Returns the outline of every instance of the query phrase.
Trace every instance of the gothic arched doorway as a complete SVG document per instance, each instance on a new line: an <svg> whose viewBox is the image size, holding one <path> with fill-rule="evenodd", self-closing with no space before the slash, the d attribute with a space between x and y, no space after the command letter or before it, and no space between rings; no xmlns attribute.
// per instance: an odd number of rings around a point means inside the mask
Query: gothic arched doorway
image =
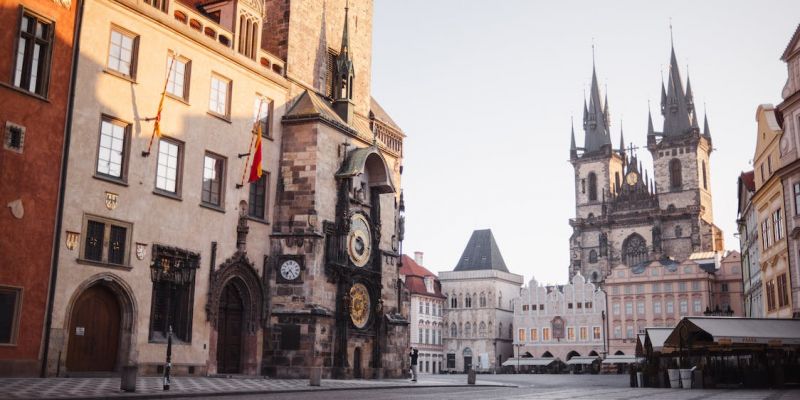
<svg viewBox="0 0 800 400"><path fill-rule="evenodd" d="M73 306L70 320L68 346L66 365L68 371L73 372L106 371L115 371L117 363L120 341L121 319L121 307L115 293L104 285L95 284L80 294Z"/></svg>
<svg viewBox="0 0 800 400"><path fill-rule="evenodd" d="M224 288L222 292L219 304L218 320L217 327L218 331L217 344L217 371L220 373L240 373L241 369L243 336L244 305L242 297L232 283L228 283Z"/></svg>
<svg viewBox="0 0 800 400"><path fill-rule="evenodd" d="M355 379L362 379L362 353L360 347L355 347L353 355L353 374Z"/></svg>
<svg viewBox="0 0 800 400"><path fill-rule="evenodd" d="M466 348L463 350L464 372L469 372L472 368L472 351L470 348Z"/></svg>

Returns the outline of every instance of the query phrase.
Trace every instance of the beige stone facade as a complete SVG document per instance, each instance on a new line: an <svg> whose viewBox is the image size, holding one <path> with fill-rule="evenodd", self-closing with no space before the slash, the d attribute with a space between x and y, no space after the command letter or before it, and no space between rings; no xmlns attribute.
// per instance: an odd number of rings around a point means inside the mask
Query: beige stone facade
<svg viewBox="0 0 800 400"><path fill-rule="evenodd" d="M465 371L471 369L482 371L492 370L513 356L514 313L513 312L514 300L518 298L523 279L521 275L495 270L474 270L470 271L454 271L440 272L439 277L442 283L442 291L448 297L445 310L444 350L446 363L443 371Z"/></svg>
<svg viewBox="0 0 800 400"><path fill-rule="evenodd" d="M759 258L764 296L765 316L769 318L787 318L792 316L792 307L789 283L791 279L790 275L786 233L786 211L783 188L778 170L780 166L780 156L779 143L784 133L778 122L774 106L760 105L756 113L756 120L758 124L758 134L754 159L756 190L752 200L757 215L760 237L760 254Z"/></svg>
<svg viewBox="0 0 800 400"><path fill-rule="evenodd" d="M545 286L533 279L522 289L520 298L514 302L514 324L515 328L514 345L520 345L519 354L540 358L551 357L566 362L576 356L591 357L600 357L607 351L605 341L605 322L603 314L606 310L606 293L577 273L570 284L557 286Z"/></svg>
<svg viewBox="0 0 800 400"><path fill-rule="evenodd" d="M173 332L172 372L176 375L230 373L307 377L312 368L321 368L325 377L399 377L407 372L408 306L398 275L402 200L401 194L402 131L369 94L372 1L328 2L324 8L304 2L234 0L198 5L188 0L151 3L123 0L101 0L85 3L77 86L83 95L76 96L64 208L65 251L60 254L48 365L49 374L117 370L126 365L138 366L141 374L161 373L170 325ZM248 184L255 131L261 131L263 179ZM99 325L112 339L102 345L102 366L88 355ZM352 84L353 89L330 96L326 89L334 83L327 71ZM164 84L167 88L160 120L161 138L155 138L147 155ZM337 49L338 58L316 57L330 48ZM291 7L291 18L279 12L281 7ZM335 75L349 66L350 76ZM88 313L94 303L102 313ZM284 27L272 30L278 20Z"/></svg>

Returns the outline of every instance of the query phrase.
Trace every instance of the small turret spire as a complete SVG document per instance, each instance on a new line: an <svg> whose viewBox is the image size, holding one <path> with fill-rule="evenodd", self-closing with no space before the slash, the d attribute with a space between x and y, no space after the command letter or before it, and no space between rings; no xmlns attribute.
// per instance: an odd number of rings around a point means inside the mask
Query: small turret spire
<svg viewBox="0 0 800 400"><path fill-rule="evenodd" d="M648 103L648 130L647 132L648 136L654 136L655 134L654 128L653 125L652 116L649 105Z"/></svg>
<svg viewBox="0 0 800 400"><path fill-rule="evenodd" d="M593 59L593 64L591 84L589 94L588 107L584 99L584 129L585 133L584 148L584 153L592 153L600 150L606 146L610 149L612 148L609 129L608 106L607 96L604 103L600 92L596 70L596 66Z"/></svg>
<svg viewBox="0 0 800 400"><path fill-rule="evenodd" d="M709 125L708 121L707 112L704 111L704 126L703 135L709 138L711 137Z"/></svg>
<svg viewBox="0 0 800 400"><path fill-rule="evenodd" d="M624 140L623 125L622 120L620 120L620 139L619 148L620 154L624 156L625 154L625 147Z"/></svg>
<svg viewBox="0 0 800 400"><path fill-rule="evenodd" d="M574 126L574 118L571 118L571 136L570 157L572 158L576 158L577 156L577 149L575 137Z"/></svg>

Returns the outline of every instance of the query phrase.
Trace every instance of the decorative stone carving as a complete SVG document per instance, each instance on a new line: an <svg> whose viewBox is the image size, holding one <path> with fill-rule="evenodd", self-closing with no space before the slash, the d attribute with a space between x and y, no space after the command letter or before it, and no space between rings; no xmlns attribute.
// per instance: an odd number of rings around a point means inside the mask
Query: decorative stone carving
<svg viewBox="0 0 800 400"><path fill-rule="evenodd" d="M244 323L248 333L253 334L266 323L266 312L265 301L266 295L264 286L253 265L244 252L237 251L232 257L228 259L213 272L211 278L210 299L206 306L207 319L216 328L222 291L228 284L232 285L242 298L245 312Z"/></svg>

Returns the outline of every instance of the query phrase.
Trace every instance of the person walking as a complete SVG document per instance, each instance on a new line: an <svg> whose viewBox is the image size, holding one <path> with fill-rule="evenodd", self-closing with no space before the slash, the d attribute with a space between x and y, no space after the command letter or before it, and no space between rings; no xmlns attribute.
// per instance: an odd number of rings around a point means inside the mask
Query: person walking
<svg viewBox="0 0 800 400"><path fill-rule="evenodd" d="M411 381L414 382L418 381L417 380L418 369L418 352L417 348L412 348L410 353L409 354L409 355L411 359L411 369L412 377Z"/></svg>

